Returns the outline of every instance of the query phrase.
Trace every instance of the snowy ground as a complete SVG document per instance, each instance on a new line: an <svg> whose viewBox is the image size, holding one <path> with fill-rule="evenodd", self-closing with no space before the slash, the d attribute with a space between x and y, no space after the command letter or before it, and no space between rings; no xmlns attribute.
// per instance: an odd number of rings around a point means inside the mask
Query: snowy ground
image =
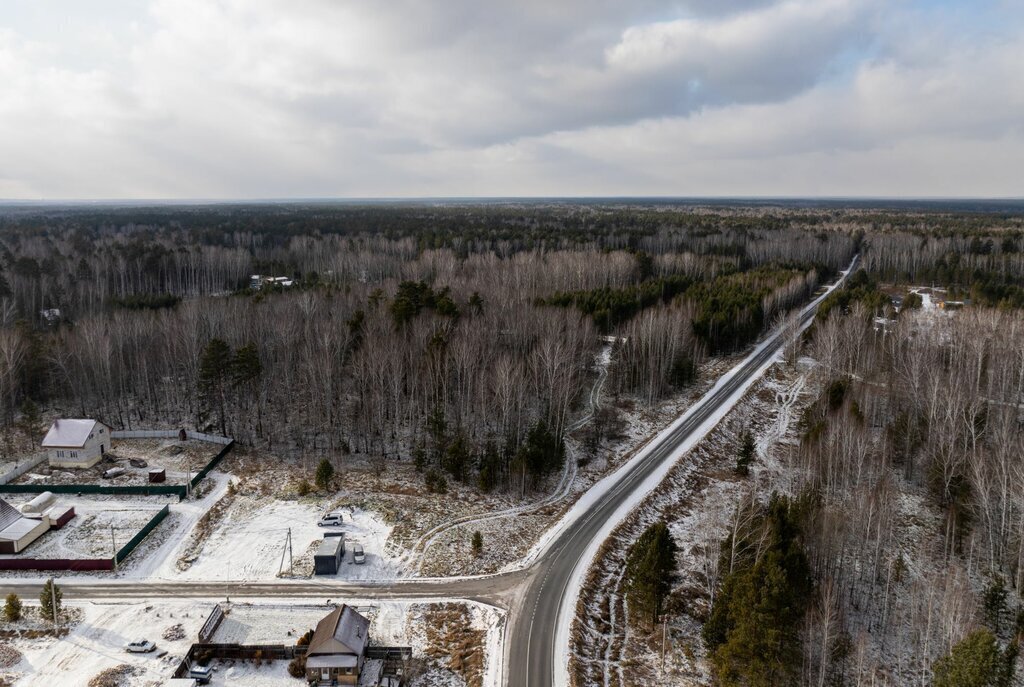
<svg viewBox="0 0 1024 687"><path fill-rule="evenodd" d="M15 559L25 557L49 559L58 558L109 558L143 528L165 504L167 499L121 498L91 496L57 495L56 504L73 506L77 515L59 530L50 530L34 542L21 554L0 554L0 558ZM7 500L17 507L31 499L31 495L11 495Z"/></svg>
<svg viewBox="0 0 1024 687"><path fill-rule="evenodd" d="M184 484L189 474L194 475L206 465L221 449L220 445L194 440L189 441L140 439L114 439L110 450L98 464L90 468L77 469L51 468L46 462L17 479L15 483L97 484L112 486L144 485L149 483L148 473L151 468L164 468L166 472L166 484ZM112 478L104 478L103 472L114 467L122 467L126 474ZM129 459L138 459L144 461L148 467L138 468L131 466Z"/></svg>
<svg viewBox="0 0 1024 687"><path fill-rule="evenodd" d="M171 676L215 604L193 600L161 602L92 603L71 606L71 614L77 618L64 638L49 636L5 640L5 644L22 655L21 661L8 668L0 668L0 683L26 687L44 684L84 687L93 676L107 669L126 664L136 670L130 684L142 687L155 687ZM481 604L381 602L362 600L348 601L371 620L370 635L373 644L408 646L422 663L422 675L411 683L419 687L444 684L462 686L468 681L438 656L451 649L438 644L429 627L439 612L466 621L463 630L480 641L470 649L498 662L485 665L477 684L498 687L505 615L496 609ZM331 610L329 606L313 604L306 600L276 600L272 603L232 603L215 640L290 644ZM301 681L288 676L286 661L265 662L260 666L244 661L214 661L215 685L302 685ZM128 654L123 647L129 642L144 638L156 642L158 650L150 654ZM23 623L26 630L43 626L37 621Z"/></svg>

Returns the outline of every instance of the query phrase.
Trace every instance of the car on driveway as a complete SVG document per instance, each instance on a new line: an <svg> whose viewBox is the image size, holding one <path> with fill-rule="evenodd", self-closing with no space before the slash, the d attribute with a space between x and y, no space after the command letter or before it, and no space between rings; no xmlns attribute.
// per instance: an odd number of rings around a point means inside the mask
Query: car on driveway
<svg viewBox="0 0 1024 687"><path fill-rule="evenodd" d="M126 647L126 651L133 653L148 653L154 651L156 647L155 643L151 641L143 639L129 643Z"/></svg>
<svg viewBox="0 0 1024 687"><path fill-rule="evenodd" d="M353 544L352 548L353 554L353 562L360 565L365 563L365 555L363 547L361 544Z"/></svg>
<svg viewBox="0 0 1024 687"><path fill-rule="evenodd" d="M332 512L321 517L317 524L321 527L326 527L341 526L343 519L341 512Z"/></svg>

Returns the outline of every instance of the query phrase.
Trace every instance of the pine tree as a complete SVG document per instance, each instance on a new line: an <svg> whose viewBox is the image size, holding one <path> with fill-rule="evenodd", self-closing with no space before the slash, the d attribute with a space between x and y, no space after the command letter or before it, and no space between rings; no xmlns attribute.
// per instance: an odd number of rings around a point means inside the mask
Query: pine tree
<svg viewBox="0 0 1024 687"><path fill-rule="evenodd" d="M675 555L677 548L665 522L658 522L648 527L630 550L627 557L625 575L625 587L630 613L634 621L646 627L651 627L657 623L659 615L663 612L664 603L675 577Z"/></svg>
<svg viewBox="0 0 1024 687"><path fill-rule="evenodd" d="M1000 649L995 636L988 629L981 629L973 632L952 648L950 653L935 663L933 687L1008 687L1013 684L1013 677L1016 659L1016 644L1012 644L1005 652Z"/></svg>
<svg viewBox="0 0 1024 687"><path fill-rule="evenodd" d="M61 612L63 592L51 579L45 583L40 595L41 615L48 620L52 620L59 617Z"/></svg>
<svg viewBox="0 0 1024 687"><path fill-rule="evenodd" d="M22 617L22 603L19 597L14 593L10 593L5 597L4 616L8 622L16 622Z"/></svg>
<svg viewBox="0 0 1024 687"><path fill-rule="evenodd" d="M813 592L809 563L800 541L796 506L788 498L773 496L767 510L748 530L739 534L746 542L735 549L749 551L762 550L757 559L741 558L735 561L731 572L724 577L721 588L714 601L709 619L702 631L718 681L724 687L744 685L757 687L795 684L802 654L800 633L808 604ZM733 549L731 539L727 538L722 547L723 552ZM767 546L757 547L752 543L767 538Z"/></svg>
<svg viewBox="0 0 1024 687"><path fill-rule="evenodd" d="M200 357L198 376L198 387L200 398L200 410L201 422L205 420L214 409L218 414L221 433L226 436L226 420L225 416L226 394L232 358L231 350L227 343L218 338L212 338L204 349Z"/></svg>
<svg viewBox="0 0 1024 687"><path fill-rule="evenodd" d="M481 531L475 531L472 537L472 550L474 557L478 557L482 554L483 548L483 539Z"/></svg>
<svg viewBox="0 0 1024 687"><path fill-rule="evenodd" d="M736 468L735 470L737 474L746 476L749 472L749 467L753 462L756 456L756 446L754 438L752 434L749 430L745 430L741 437L741 446L737 456Z"/></svg>
<svg viewBox="0 0 1024 687"><path fill-rule="evenodd" d="M315 474L315 482L321 491L328 491L331 481L334 477L335 471L334 467L327 458L323 458L318 465Z"/></svg>
<svg viewBox="0 0 1024 687"><path fill-rule="evenodd" d="M254 344L250 343L238 348L231 361L230 372L232 385L236 387L254 382L259 378L262 372L262 367L257 349Z"/></svg>

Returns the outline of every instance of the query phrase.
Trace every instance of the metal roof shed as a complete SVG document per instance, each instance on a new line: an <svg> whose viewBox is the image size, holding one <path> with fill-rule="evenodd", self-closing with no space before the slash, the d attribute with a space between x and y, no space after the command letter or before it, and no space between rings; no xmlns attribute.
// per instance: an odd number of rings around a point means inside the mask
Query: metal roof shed
<svg viewBox="0 0 1024 687"><path fill-rule="evenodd" d="M344 543L344 535L340 536L327 537L322 540L314 556L314 572L318 575L333 575L337 574L345 550Z"/></svg>

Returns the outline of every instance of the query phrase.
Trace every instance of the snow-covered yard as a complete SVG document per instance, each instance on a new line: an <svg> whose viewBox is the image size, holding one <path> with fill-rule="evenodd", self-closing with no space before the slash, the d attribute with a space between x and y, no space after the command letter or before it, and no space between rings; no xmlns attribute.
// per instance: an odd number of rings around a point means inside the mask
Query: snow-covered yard
<svg viewBox="0 0 1024 687"><path fill-rule="evenodd" d="M60 639L50 635L30 637L26 631L50 626L35 619L35 606L26 611L30 618L18 625L26 630L25 636L6 640L4 645L20 655L20 660L6 668L0 662L0 683L26 687L42 684L84 687L94 675L123 664L134 670L130 685L156 687L171 675L197 636L199 629L213 608L214 601L181 600L177 601L70 604L70 631ZM468 681L448 663L452 648L439 643L443 638L435 632L443 618L445 631L473 638L477 643L465 648L484 658L478 667L479 684L498 687L505 614L492 607L474 603L416 603L334 599L336 603L348 602L371 620L370 635L373 645L411 646L414 658L421 661L421 675L411 683L418 686L446 684L462 686ZM327 614L332 607L300 599L281 599L266 603L232 603L214 639L219 642L291 644ZM257 666L252 661L213 661L217 685L302 685L301 681L287 675L287 661L266 661ZM144 638L156 642L158 651L148 654L130 654L123 649L127 643Z"/></svg>
<svg viewBox="0 0 1024 687"><path fill-rule="evenodd" d="M141 530L157 514L167 499L93 496L58 495L56 503L75 507L75 516L59 530L52 529L43 535L20 554L0 554L0 558L109 558ZM7 499L16 507L30 500L31 495L17 495Z"/></svg>

